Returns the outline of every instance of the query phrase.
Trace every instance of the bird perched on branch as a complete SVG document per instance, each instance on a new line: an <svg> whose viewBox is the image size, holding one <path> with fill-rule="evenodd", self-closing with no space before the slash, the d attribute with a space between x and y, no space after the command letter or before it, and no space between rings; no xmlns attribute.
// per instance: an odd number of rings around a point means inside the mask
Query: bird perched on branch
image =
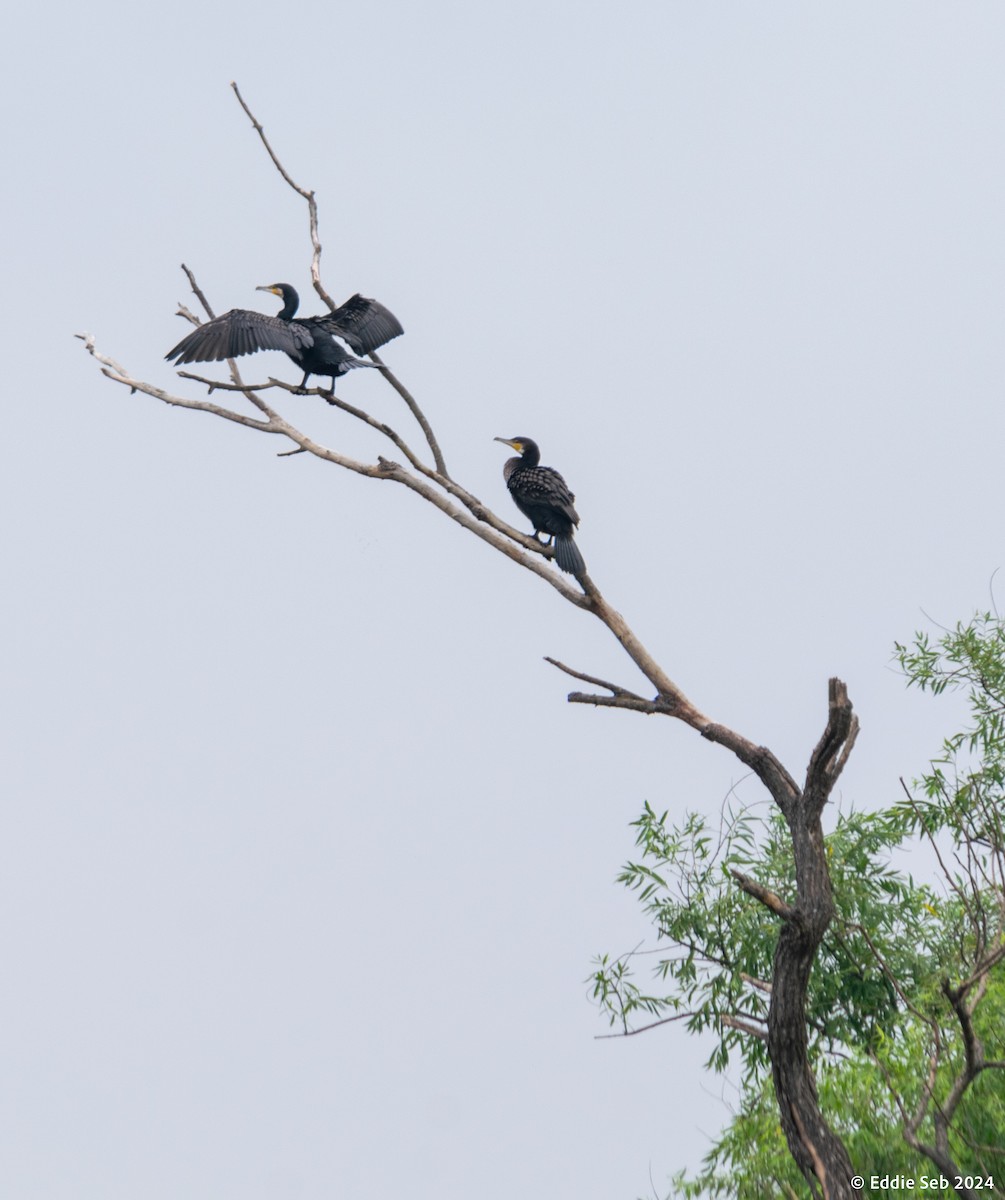
<svg viewBox="0 0 1005 1200"><path fill-rule="evenodd" d="M503 468L504 479L517 507L533 523L536 539L540 532L548 535L547 545L554 538L555 560L560 569L577 577L585 574L586 566L581 554L573 539L574 528L579 524L579 517L574 507L575 497L561 475L554 468L540 466L540 451L536 443L528 437L517 437L512 439L498 438L493 439L514 448L519 456L508 459Z"/></svg>
<svg viewBox="0 0 1005 1200"><path fill-rule="evenodd" d="M276 317L241 309L234 309L201 325L179 342L165 357L180 364L223 360L265 350L281 350L305 372L300 388L306 387L310 375L331 376L333 392L336 378L355 368L376 367L375 363L365 362L351 354L368 354L404 332L400 322L383 304L356 294L330 314L308 318L295 318L300 303L298 293L290 284L279 283L255 288L283 298L283 307Z"/></svg>

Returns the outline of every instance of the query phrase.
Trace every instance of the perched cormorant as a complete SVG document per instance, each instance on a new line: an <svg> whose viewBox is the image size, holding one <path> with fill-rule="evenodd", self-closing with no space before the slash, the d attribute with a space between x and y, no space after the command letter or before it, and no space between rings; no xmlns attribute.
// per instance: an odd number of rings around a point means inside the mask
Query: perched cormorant
<svg viewBox="0 0 1005 1200"><path fill-rule="evenodd" d="M508 459L503 468L504 479L517 507L533 524L536 538L539 533L548 534L548 543L554 537L555 561L560 569L577 577L585 573L587 567L573 539L574 528L579 524L579 517L574 507L575 497L561 475L554 468L540 466L540 452L536 443L528 437L494 439L515 449L519 456Z"/></svg>
<svg viewBox="0 0 1005 1200"><path fill-rule="evenodd" d="M234 309L201 325L179 342L165 357L180 364L223 360L265 350L281 350L305 372L301 387L306 387L310 375L331 376L333 390L336 378L357 367L373 367L377 365L354 357L335 339L340 338L357 354L368 354L404 332L396 317L383 304L356 294L330 314L309 318L294 318L300 303L298 293L290 284L279 283L255 288L281 297L285 303L276 317L248 310Z"/></svg>

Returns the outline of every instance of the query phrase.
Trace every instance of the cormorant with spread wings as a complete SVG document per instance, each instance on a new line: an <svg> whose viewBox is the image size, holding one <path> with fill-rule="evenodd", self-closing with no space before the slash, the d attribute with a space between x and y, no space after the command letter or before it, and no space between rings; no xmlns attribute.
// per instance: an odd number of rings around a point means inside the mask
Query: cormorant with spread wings
<svg viewBox="0 0 1005 1200"><path fill-rule="evenodd" d="M165 357L179 364L224 360L264 350L282 350L305 373L300 387L306 387L310 375L330 376L333 392L336 378L355 368L378 366L357 358L352 354L368 354L404 332L398 319L380 302L356 294L330 314L308 318L295 318L300 303L298 293L290 284L279 283L256 288L283 298L283 308L275 317L249 310L234 309L201 325L179 342Z"/></svg>

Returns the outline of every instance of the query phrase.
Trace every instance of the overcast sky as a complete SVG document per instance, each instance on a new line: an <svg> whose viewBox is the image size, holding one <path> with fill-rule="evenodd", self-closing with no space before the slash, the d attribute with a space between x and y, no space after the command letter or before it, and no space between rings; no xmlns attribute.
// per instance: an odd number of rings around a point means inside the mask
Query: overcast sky
<svg viewBox="0 0 1005 1200"><path fill-rule="evenodd" d="M892 803L956 719L954 704L907 694L890 661L893 641L989 604L1001 540L1004 8L994 3L516 3L130 4L99 0L93 5L21 6L7 17L3 54L6 403L4 472L3 835L0 839L0 1191L19 1200L307 1200L335 1196L636 1198L700 1159L737 1095L699 1066L712 1048L676 1027L607 1042L584 983L596 952L628 950L647 933L632 899L614 884L642 804L716 813L733 784L748 804L763 797L730 756L674 723L566 705L568 683L542 657L644 688L606 629L402 489L351 476L235 426L167 407L103 380L73 334L85 331L135 375L187 391L162 356L185 333L176 302L193 303L178 264L191 265L216 308L277 306L255 285L289 280L313 313L305 206L276 176L227 85L236 78L294 177L317 192L328 290L380 297L407 328L384 355L433 420L455 477L514 523L494 436L532 435L577 493L581 547L594 579L696 705L776 752L798 778L825 721L828 676L846 679L863 728L837 800L846 807ZM371 460L385 447L315 398L283 397L281 410L319 441ZM407 413L375 372L353 372L338 392L407 432ZM246 379L299 374L276 353L247 362Z"/></svg>

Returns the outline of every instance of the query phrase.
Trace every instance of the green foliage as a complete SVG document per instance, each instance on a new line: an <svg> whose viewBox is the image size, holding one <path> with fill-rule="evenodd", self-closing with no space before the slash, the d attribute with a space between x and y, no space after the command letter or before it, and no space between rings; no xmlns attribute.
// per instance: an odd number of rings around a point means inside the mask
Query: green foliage
<svg viewBox="0 0 1005 1200"><path fill-rule="evenodd" d="M939 696L947 691L964 691L970 718L963 729L944 740L941 756L934 759L916 787L921 794L901 803L897 809L909 828L932 836L946 832L955 848L965 845L1000 855L1005 847L1005 811L1002 801L1005 791L1005 621L985 612L943 634L934 647L927 633L917 633L911 646L896 645L896 657L910 685Z"/></svg>
<svg viewBox="0 0 1005 1200"><path fill-rule="evenodd" d="M702 815L691 813L677 826L647 805L634 825L642 859L628 863L617 879L638 894L662 941L673 949L659 957L655 975L670 987L660 995L641 991L631 978L634 955L597 959L593 994L611 1022L629 1030L637 1013L661 1019L678 1016L692 1033L712 1029L717 1037L707 1065L721 1071L738 1052L747 1084L768 1067L764 1042L722 1021L724 1016L758 1028L767 1018L768 993L756 983L770 981L778 919L737 887L731 869L750 875L784 899L796 888L786 822L775 812L732 811L718 830ZM826 843L839 916L821 949L810 983L808 1016L811 1044L822 1052L875 1043L897 1008L897 995L875 956L897 956L899 972L914 982L930 974L939 924L932 914L936 895L889 866L888 852L902 842L903 822L886 814L853 813L841 817Z"/></svg>
<svg viewBox="0 0 1005 1200"><path fill-rule="evenodd" d="M825 842L837 915L820 949L809 983L806 1021L823 1111L847 1147L859 1174L937 1175L932 1164L904 1141L905 1122L919 1113L918 1138L933 1143L932 1112L949 1095L966 1067L965 1038L946 991L981 971L983 991L973 1012L973 1030L990 1060L1005 1061L1005 960L993 961L1005 935L1005 622L986 612L933 640L922 632L895 653L909 685L938 696L958 690L966 699L968 719L905 796L881 811L841 813ZM671 1019L714 1038L707 1066L738 1068L743 1101L697 1175L674 1179L674 1195L752 1200L809 1195L780 1129L763 1037L779 919L738 887L733 872L743 873L788 902L796 892L787 824L773 808L728 808L717 822L692 812L676 824L647 804L635 824L637 853L617 878L635 893L657 932L655 988L642 988L634 979L639 953L596 959L592 995L612 1024L625 1031ZM991 1066L969 1083L952 1115L950 1152L964 1171L993 1176L1005 1195L1005 1071ZM933 867L931 882L920 882L893 864L922 844ZM928 1188L927 1196L955 1195Z"/></svg>
<svg viewBox="0 0 1005 1200"><path fill-rule="evenodd" d="M674 1179L673 1195L682 1198L716 1197L731 1200L768 1200L772 1197L810 1197L809 1189L790 1156L780 1126L771 1080L764 1077L757 1088L746 1089L742 1106L706 1158L703 1169L691 1178L682 1173ZM902 1117L874 1057L855 1051L848 1057L823 1062L817 1074L822 1109L846 1145L855 1171L867 1178L873 1175L933 1176L939 1173L906 1144L902 1136ZM1001 1131L1005 1128L1005 1092L1000 1073L985 1072L965 1097L954 1124L951 1149L962 1169L999 1178L1005 1171ZM909 1106L915 1104L930 1049L927 1027L907 1013L885 1041L878 1056ZM1001 1020L1005 982L997 980L986 998L991 1001L985 1025ZM959 1062L946 1063L936 1084L943 1094ZM932 1187L922 1193L932 1200L956 1198L954 1190Z"/></svg>

